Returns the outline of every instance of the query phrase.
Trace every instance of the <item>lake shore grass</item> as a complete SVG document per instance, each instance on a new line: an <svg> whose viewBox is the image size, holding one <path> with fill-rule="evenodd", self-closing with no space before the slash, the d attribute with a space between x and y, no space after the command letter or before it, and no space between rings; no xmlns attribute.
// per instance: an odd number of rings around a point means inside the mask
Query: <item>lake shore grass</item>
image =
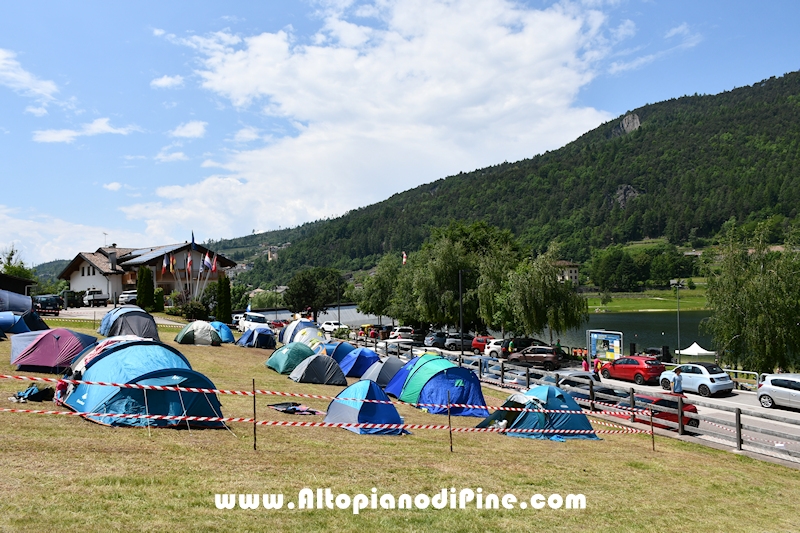
<svg viewBox="0 0 800 533"><path fill-rule="evenodd" d="M653 532L679 529L728 532L796 529L800 480L796 470L705 447L657 436L653 452L649 435L609 434L599 441L579 440L560 442L506 437L494 434L455 433L453 454L449 451L448 432L418 430L404 437L361 436L342 429L277 427L257 428L257 451L253 450L253 425L232 423L231 430L155 430L105 427L74 417L0 412L3 428L0 438L1 531L38 531L44 527L61 531L439 531L578 531ZM218 510L215 505L215 493L247 494L283 493L292 501L301 488L329 488L336 494L399 494L438 493L443 489L482 488L483 492L528 498L534 494L585 494L587 504L584 510L521 509L365 510L355 517L351 510ZM262 389L334 396L341 388L296 383L265 368L268 351L231 346L203 347L181 345L165 340L185 354L195 369L209 376L218 388L235 390ZM322 420L282 414L267 406L290 398L257 396L258 420ZM252 417L252 397L220 396L225 416ZM431 415L407 406L398 406L407 423L447 424L447 417ZM0 406L19 407L5 399L28 384L12 380L0 380ZM0 342L3 374L17 374L9 364L10 341ZM499 406L507 394L485 388L486 403ZM475 426L477 418L453 417L453 426ZM303 399L305 405L326 410L327 400ZM27 408L51 409L52 405L28 403Z"/></svg>
<svg viewBox="0 0 800 533"><path fill-rule="evenodd" d="M678 300L675 290L649 290L631 293L610 293L612 300L606 304L602 303L600 295L590 293L587 299L590 313L599 312L619 313L626 312L676 312L678 305ZM680 290L680 311L708 310L705 286L698 286L694 290L684 289Z"/></svg>

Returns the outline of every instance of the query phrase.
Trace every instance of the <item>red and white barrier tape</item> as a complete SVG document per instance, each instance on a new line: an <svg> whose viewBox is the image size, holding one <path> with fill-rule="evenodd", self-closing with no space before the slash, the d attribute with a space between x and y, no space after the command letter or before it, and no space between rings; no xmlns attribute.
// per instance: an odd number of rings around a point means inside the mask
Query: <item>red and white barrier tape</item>
<svg viewBox="0 0 800 533"><path fill-rule="evenodd" d="M70 416L87 417L111 417L127 419L141 419L210 422L239 422L267 426L294 427L320 427L343 428L430 430L449 430L456 432L509 433L579 434L646 433L648 432L632 428L625 428L616 431L606 430L576 430L554 429L525 429L452 427L445 425L411 424L384 424L350 423L309 422L293 421L258 421L252 418L228 417L204 417L171 415L103 413L21 409L0 408L0 412Z"/></svg>
<svg viewBox="0 0 800 533"><path fill-rule="evenodd" d="M748 435L742 435L742 438L747 440L764 442L766 443L784 446L791 443L770 440L752 436ZM735 429L719 424L713 422L705 421L705 423L725 430L729 432L735 433L737 431Z"/></svg>
<svg viewBox="0 0 800 533"><path fill-rule="evenodd" d="M328 400L353 401L383 404L406 405L414 407L429 407L448 408L447 404L397 402L389 400L377 400L354 398L340 398L328 396L267 390L245 391L166 386L77 380L67 379L20 376L0 375L0 379L10 379L30 381L56 382L64 382L76 385L82 384L146 390L169 391L209 394L220 394L250 396L255 394ZM520 412L531 412L573 414L583 414L583 410L556 410L534 409L466 404L448 404L451 408L487 409ZM597 414L619 414L619 411L602 411ZM628 408L617 408L622 411L632 411Z"/></svg>

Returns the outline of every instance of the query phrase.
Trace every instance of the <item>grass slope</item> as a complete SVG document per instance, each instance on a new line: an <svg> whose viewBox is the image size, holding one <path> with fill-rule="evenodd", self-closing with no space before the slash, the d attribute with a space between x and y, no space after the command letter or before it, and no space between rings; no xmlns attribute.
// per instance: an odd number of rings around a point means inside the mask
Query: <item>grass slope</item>
<svg viewBox="0 0 800 533"><path fill-rule="evenodd" d="M4 431L0 432L0 492L0 531L40 531L44 528L66 531L567 531L676 531L725 531L796 530L800 478L795 470L657 436L654 453L648 435L605 435L602 441L555 442L503 437L492 434L454 434L454 453L450 453L447 431L417 431L405 437L360 436L344 430L319 428L258 428L258 451L253 451L253 426L234 424L229 431L192 431L107 428L73 417L0 413ZM435 494L443 488L482 488L485 493L517 495L584 493L588 502L585 510L377 510L365 510L358 517L346 510L216 510L215 493L283 493L292 500L301 488L331 488L334 493L369 494L373 486L380 493ZM266 351L227 346L216 348L178 346L196 369L208 375L219 389L250 389L252 377L260 389L335 395L340 388L297 384L265 368ZM224 416L252 416L252 398L222 396ZM309 420L272 411L266 405L284 400L278 397L258 396L258 419ZM399 410L408 423L445 424L447 419L402 406ZM6 398L24 386L18 381L0 380L0 406L13 407ZM488 404L499 405L504 394L485 390ZM0 342L0 359L8 362L11 342ZM454 417L454 425L474 426L478 420ZM326 409L327 401L308 400L306 405ZM17 373L5 362L0 369L5 374Z"/></svg>

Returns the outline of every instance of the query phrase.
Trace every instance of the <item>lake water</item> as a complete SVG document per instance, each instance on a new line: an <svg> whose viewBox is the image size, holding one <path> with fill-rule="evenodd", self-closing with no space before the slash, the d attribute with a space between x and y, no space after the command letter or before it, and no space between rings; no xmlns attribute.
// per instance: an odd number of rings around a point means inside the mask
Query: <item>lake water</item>
<svg viewBox="0 0 800 533"><path fill-rule="evenodd" d="M652 347L668 346L673 354L675 349L688 348L694 341L707 350L712 350L712 337L700 330L700 322L712 314L708 311L685 311L680 313L680 348L678 344L678 321L676 312L597 313L591 313L588 324L577 330L572 330L559 336L553 333L553 341L560 337L562 346L579 347L586 348L586 329L603 329L611 331L619 331L623 333L624 353L629 354L630 343L635 342L639 351ZM549 341L549 332L546 331L541 340Z"/></svg>

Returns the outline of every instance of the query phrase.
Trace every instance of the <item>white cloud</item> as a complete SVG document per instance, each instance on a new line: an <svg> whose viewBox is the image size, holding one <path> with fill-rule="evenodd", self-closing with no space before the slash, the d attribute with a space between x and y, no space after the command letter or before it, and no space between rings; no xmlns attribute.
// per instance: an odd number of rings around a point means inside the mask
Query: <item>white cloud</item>
<svg viewBox="0 0 800 533"><path fill-rule="evenodd" d="M234 141L242 143L250 142L256 140L260 138L259 130L257 128L248 126L237 131L234 137Z"/></svg>
<svg viewBox="0 0 800 533"><path fill-rule="evenodd" d="M187 160L188 158L184 153L179 151L175 152L167 153L166 149L160 152L155 156L155 160L163 163L166 162L170 162Z"/></svg>
<svg viewBox="0 0 800 533"><path fill-rule="evenodd" d="M180 125L170 132L169 135L174 137L189 138L202 138L205 134L205 129L208 122L196 121L192 121Z"/></svg>
<svg viewBox="0 0 800 533"><path fill-rule="evenodd" d="M323 8L319 44L299 43L290 29L250 36L221 32L168 40L195 50L202 65L197 72L203 87L241 109L256 109L295 125L291 136L271 138L266 146L214 155L201 163L204 168L222 165L231 175L211 177L187 186L159 189L160 201L126 208L129 217L146 220L149 226L162 230L192 220L198 206L216 214L208 232L235 235L254 227L283 227L382 200L392 194L441 177L507 160L513 161L559 147L611 117L594 109L574 105L579 90L592 80L599 62L609 50L605 15L572 2L538 10L505 0L411 0L397 3L376 3L376 10L358 10L358 15L375 17L367 27L362 20L345 14L351 3ZM257 130L242 128L233 140L256 139ZM615 30L618 39L629 35L636 27L625 23ZM287 184L304 183L302 197L293 197ZM279 203L264 190L286 190ZM248 198L248 217L242 217L241 198Z"/></svg>
<svg viewBox="0 0 800 533"><path fill-rule="evenodd" d="M25 112L32 114L38 117L44 116L48 114L46 107L42 106L34 107L36 106L29 106L25 108Z"/></svg>
<svg viewBox="0 0 800 533"><path fill-rule="evenodd" d="M77 137L86 136L91 136L101 134L114 134L127 135L132 132L141 130L135 126L129 126L121 128L114 128L109 123L110 118L99 118L90 123L83 124L80 130L65 129L61 130L40 130L34 131L33 140L37 142L59 142L72 143Z"/></svg>
<svg viewBox="0 0 800 533"><path fill-rule="evenodd" d="M165 30L156 28L154 29L153 30L153 35L157 37L163 36L165 34Z"/></svg>
<svg viewBox="0 0 800 533"><path fill-rule="evenodd" d="M122 184L118 182L113 182L105 184L101 185L106 189L112 191L117 191L121 189L122 188Z"/></svg>
<svg viewBox="0 0 800 533"><path fill-rule="evenodd" d="M665 35L664 39L670 39L670 38L678 35L681 36L686 36L690 34L689 28L687 22L680 25L669 30Z"/></svg>
<svg viewBox="0 0 800 533"><path fill-rule="evenodd" d="M158 88L174 88L182 86L184 82L183 76L178 75L170 77L170 76L165 75L161 77L154 79L150 82L151 87Z"/></svg>
<svg viewBox="0 0 800 533"><path fill-rule="evenodd" d="M39 117L47 114L46 106L55 101L55 95L58 91L56 84L49 80L42 80L31 73L22 68L21 64L15 59L16 55L13 51L0 48L0 85L6 86L19 94L36 100L40 104L36 106L28 106L25 111Z"/></svg>

